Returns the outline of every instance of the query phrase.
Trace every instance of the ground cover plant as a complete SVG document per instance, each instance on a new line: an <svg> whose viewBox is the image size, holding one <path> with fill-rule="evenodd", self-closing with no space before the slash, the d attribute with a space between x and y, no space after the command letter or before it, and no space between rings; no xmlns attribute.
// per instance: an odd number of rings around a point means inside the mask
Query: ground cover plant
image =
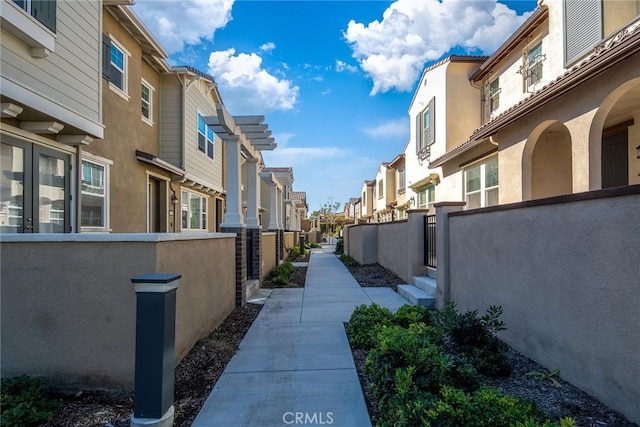
<svg viewBox="0 0 640 427"><path fill-rule="evenodd" d="M379 426L489 426L493 427L521 425L530 427L573 426L574 420L567 418L551 421L534 403L522 398L507 395L500 390L482 385L484 376L505 376L511 373L506 358L508 347L497 339L496 333L506 327L500 319L501 307L491 307L482 318L474 311L459 314L453 303L441 311L415 306L403 306L396 314L375 304L357 306L346 327L349 338L353 346L369 350L365 360L365 371L369 381L369 391L374 397L377 407L374 422Z"/></svg>
<svg viewBox="0 0 640 427"><path fill-rule="evenodd" d="M37 426L52 419L62 404L61 401L50 396L48 391L43 386L44 382L42 378L35 377L21 376L22 377L2 379L0 394L0 425L7 427L16 426Z"/></svg>

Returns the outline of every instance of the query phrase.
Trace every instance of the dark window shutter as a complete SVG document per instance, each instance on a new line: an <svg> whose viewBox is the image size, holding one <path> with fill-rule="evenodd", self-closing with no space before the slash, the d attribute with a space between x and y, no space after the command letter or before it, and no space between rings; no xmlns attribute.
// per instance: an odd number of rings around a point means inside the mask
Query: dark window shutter
<svg viewBox="0 0 640 427"><path fill-rule="evenodd" d="M111 39L105 34L103 34L102 41L102 70L103 78L109 81L111 80L110 69L111 69L110 65L111 61Z"/></svg>
<svg viewBox="0 0 640 427"><path fill-rule="evenodd" d="M428 106L429 110L429 130L427 138L425 145L426 146L432 145L435 141L435 96L430 101Z"/></svg>
<svg viewBox="0 0 640 427"><path fill-rule="evenodd" d="M32 0L31 5L32 9L31 14L34 18L40 22L52 31L56 33L56 13L57 5L55 0Z"/></svg>
<svg viewBox="0 0 640 427"><path fill-rule="evenodd" d="M422 146L422 112L420 112L416 117L416 153L417 153L421 150Z"/></svg>
<svg viewBox="0 0 640 427"><path fill-rule="evenodd" d="M565 65L569 64L581 57L602 40L603 29L602 28L602 0L564 0L564 35Z"/></svg>

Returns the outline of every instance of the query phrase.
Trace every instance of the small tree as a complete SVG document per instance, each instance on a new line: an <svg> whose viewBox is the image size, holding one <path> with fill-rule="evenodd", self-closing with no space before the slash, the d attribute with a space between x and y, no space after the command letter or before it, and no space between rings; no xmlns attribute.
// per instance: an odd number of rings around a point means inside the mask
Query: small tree
<svg viewBox="0 0 640 427"><path fill-rule="evenodd" d="M329 197L325 203L321 207L318 212L321 220L321 225L324 218L325 222L325 228L327 235L333 235L335 231L334 229L335 219L339 208L341 204L340 202L334 202L332 197Z"/></svg>

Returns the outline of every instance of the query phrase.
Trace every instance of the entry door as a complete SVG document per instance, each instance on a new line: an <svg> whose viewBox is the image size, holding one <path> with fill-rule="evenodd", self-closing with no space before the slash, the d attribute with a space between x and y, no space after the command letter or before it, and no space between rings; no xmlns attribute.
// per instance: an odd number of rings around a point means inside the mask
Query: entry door
<svg viewBox="0 0 640 427"><path fill-rule="evenodd" d="M602 145L602 188L607 188L628 185L628 131L622 133L603 138Z"/></svg>
<svg viewBox="0 0 640 427"><path fill-rule="evenodd" d="M0 232L5 233L59 233L70 232L70 156L62 153L33 144L10 140L1 142L0 166L1 170L0 185Z"/></svg>

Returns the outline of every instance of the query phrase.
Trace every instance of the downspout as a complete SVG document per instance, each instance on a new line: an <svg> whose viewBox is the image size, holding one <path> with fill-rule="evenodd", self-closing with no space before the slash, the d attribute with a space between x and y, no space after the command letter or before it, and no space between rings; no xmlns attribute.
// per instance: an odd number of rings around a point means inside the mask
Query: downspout
<svg viewBox="0 0 640 427"><path fill-rule="evenodd" d="M82 170L82 145L78 144L76 147L75 172L75 183L76 181L75 190L75 212L74 219L72 223L72 232L77 233L81 233L81 202L82 194L81 196Z"/></svg>
<svg viewBox="0 0 640 427"><path fill-rule="evenodd" d="M480 100L481 100L480 119L480 125L484 124L485 110L485 103L486 105L484 98L485 95L483 90L482 81L481 81L480 85L476 84L471 78L470 81L471 86L479 90L481 95Z"/></svg>

